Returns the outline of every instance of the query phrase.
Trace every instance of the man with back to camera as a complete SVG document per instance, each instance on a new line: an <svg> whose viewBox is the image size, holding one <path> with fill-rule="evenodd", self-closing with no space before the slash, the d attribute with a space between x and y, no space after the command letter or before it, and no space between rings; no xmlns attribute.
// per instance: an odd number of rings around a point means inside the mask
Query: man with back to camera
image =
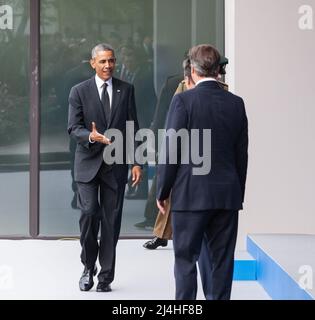
<svg viewBox="0 0 315 320"><path fill-rule="evenodd" d="M202 274L202 283L206 299L213 300L230 300L233 275L234 255L238 225L238 211L242 209L244 198L247 169L248 130L246 113L243 100L239 97L221 88L215 79L218 77L220 54L212 45L200 45L192 48L189 53L192 78L196 84L195 88L174 96L170 108L167 121L166 130L173 129L177 132L181 129L187 129L190 135L192 129L200 129L202 137L204 129L211 129L211 145L206 147L211 149L211 170L207 173L193 176L193 169L199 167L192 163L190 156L188 164L169 164L172 150L176 150L179 161L182 149L173 145L171 139L166 138L169 146L166 150L166 164L159 163L158 168L157 197L157 205L163 214L172 189L171 209L172 215L173 240L175 259L175 266L176 300L189 300L196 299L197 289L197 279L196 262L198 261ZM206 154L201 141L199 145L199 154ZM205 247L202 255L200 255L203 239ZM190 144L189 151L193 148Z"/></svg>
<svg viewBox="0 0 315 320"><path fill-rule="evenodd" d="M73 87L69 96L69 110L68 131L70 135L77 143L74 167L74 178L78 187L78 206L81 210L80 226L81 260L84 266L84 270L79 282L80 291L89 291L94 285L93 277L97 272L95 264L98 256L101 269L98 276L97 292L111 292L111 284L114 279L116 251L116 246L120 231L122 210L125 186L127 181L128 167L126 160L126 121L134 121L135 133L139 128L136 112L133 86L125 82L112 77L115 67L116 60L113 48L107 44L98 44L92 51L92 56L90 63L96 74L91 78ZM124 163L120 164L115 163L110 165L104 162L103 157L104 148L112 142L103 133L108 129L118 129L124 135ZM133 185L140 183L142 171L140 165L134 164L132 170ZM98 245L98 233L101 227L100 242Z"/></svg>
<svg viewBox="0 0 315 320"><path fill-rule="evenodd" d="M170 204L168 204L165 214L162 214L159 210L157 214L153 231L154 237L153 239L148 241L143 244L143 247L150 250L156 250L159 246L166 247L168 243L168 240L172 240L171 216L170 213ZM177 94L185 91L185 90L194 88L195 84L191 77L191 70L190 61L187 57L183 62L184 80L180 81L174 94ZM219 84L223 89L228 90L228 85L220 80L222 75L226 74L225 68L228 63L228 58L221 56L219 66L220 64L219 75L217 80ZM154 200L154 208L152 208L150 212L146 213L146 217L150 217L153 215L152 211L155 210L156 202ZM156 194L155 187L154 190L154 198ZM146 205L146 209L150 209L148 207L150 204ZM148 198L148 202L152 202ZM151 196L151 189L150 194Z"/></svg>

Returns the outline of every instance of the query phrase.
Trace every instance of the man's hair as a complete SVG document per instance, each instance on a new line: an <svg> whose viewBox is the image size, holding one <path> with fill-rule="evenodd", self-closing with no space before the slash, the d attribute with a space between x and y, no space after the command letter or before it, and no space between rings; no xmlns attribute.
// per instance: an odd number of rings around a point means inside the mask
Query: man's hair
<svg viewBox="0 0 315 320"><path fill-rule="evenodd" d="M96 57L98 52L105 51L111 51L115 57L115 53L113 47L111 45L104 43L102 43L97 45L92 49L91 54L92 59Z"/></svg>
<svg viewBox="0 0 315 320"><path fill-rule="evenodd" d="M193 66L198 76L203 77L215 77L218 75L220 59L220 54L216 48L211 45L207 44L203 44L196 46L192 47L189 52L189 56L192 68Z"/></svg>
<svg viewBox="0 0 315 320"><path fill-rule="evenodd" d="M184 59L183 64L184 76L187 77L191 78L191 65L190 60L188 57Z"/></svg>

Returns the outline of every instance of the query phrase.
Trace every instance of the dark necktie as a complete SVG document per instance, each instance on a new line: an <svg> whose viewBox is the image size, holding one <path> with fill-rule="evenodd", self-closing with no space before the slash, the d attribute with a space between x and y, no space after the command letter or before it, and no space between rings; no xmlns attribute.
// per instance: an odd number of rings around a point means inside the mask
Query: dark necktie
<svg viewBox="0 0 315 320"><path fill-rule="evenodd" d="M108 125L109 125L111 114L110 102L109 95L107 90L108 84L106 83L104 83L103 88L101 101L103 105L105 113L107 124Z"/></svg>

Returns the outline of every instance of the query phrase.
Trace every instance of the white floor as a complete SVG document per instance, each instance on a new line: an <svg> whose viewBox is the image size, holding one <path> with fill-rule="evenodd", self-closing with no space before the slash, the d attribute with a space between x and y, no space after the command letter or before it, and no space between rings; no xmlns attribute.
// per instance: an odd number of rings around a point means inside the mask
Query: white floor
<svg viewBox="0 0 315 320"><path fill-rule="evenodd" d="M174 296L173 261L173 253L171 244L166 248L150 251L142 248L143 240L120 240L117 249L116 278L112 285L113 292L109 293L97 293L94 286L90 292L79 292L78 283L82 270L82 266L79 260L80 250L80 245L78 241L56 241L20 240L16 241L0 240L0 300L9 299L38 299L42 300L51 299L59 299L64 300L75 299L144 300L173 300ZM270 298L260 285L256 282L233 282L232 299L243 300L266 300ZM203 299L202 290L198 291L198 299Z"/></svg>

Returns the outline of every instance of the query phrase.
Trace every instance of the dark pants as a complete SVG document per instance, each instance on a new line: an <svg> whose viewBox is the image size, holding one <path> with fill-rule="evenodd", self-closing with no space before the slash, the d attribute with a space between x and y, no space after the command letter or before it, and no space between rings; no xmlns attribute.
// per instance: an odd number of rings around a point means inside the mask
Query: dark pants
<svg viewBox="0 0 315 320"><path fill-rule="evenodd" d="M155 223L157 216L159 210L158 210L156 202L156 184L157 180L156 179L156 175L154 175L148 197L145 207L144 216L146 221L153 226Z"/></svg>
<svg viewBox="0 0 315 320"><path fill-rule="evenodd" d="M119 236L120 231L123 202L124 197L125 183L118 183L112 171L107 169L105 165L103 165L94 179L88 183L78 183L78 205L82 212L80 220L80 233L81 231L80 241L82 249L81 254L81 262L89 269L93 268L99 254L99 261L101 270L98 276L98 281L110 284L114 278L116 251L116 246ZM100 242L98 245L98 235L99 229L101 230L100 237Z"/></svg>
<svg viewBox="0 0 315 320"><path fill-rule="evenodd" d="M234 253L237 235L238 221L238 211L216 210L198 212L172 212L173 241L175 258L175 266L174 270L176 286L176 300L192 300L196 299L197 291L197 275L196 262L198 262L204 293L207 300L226 300L230 299L233 276L234 258Z"/></svg>

